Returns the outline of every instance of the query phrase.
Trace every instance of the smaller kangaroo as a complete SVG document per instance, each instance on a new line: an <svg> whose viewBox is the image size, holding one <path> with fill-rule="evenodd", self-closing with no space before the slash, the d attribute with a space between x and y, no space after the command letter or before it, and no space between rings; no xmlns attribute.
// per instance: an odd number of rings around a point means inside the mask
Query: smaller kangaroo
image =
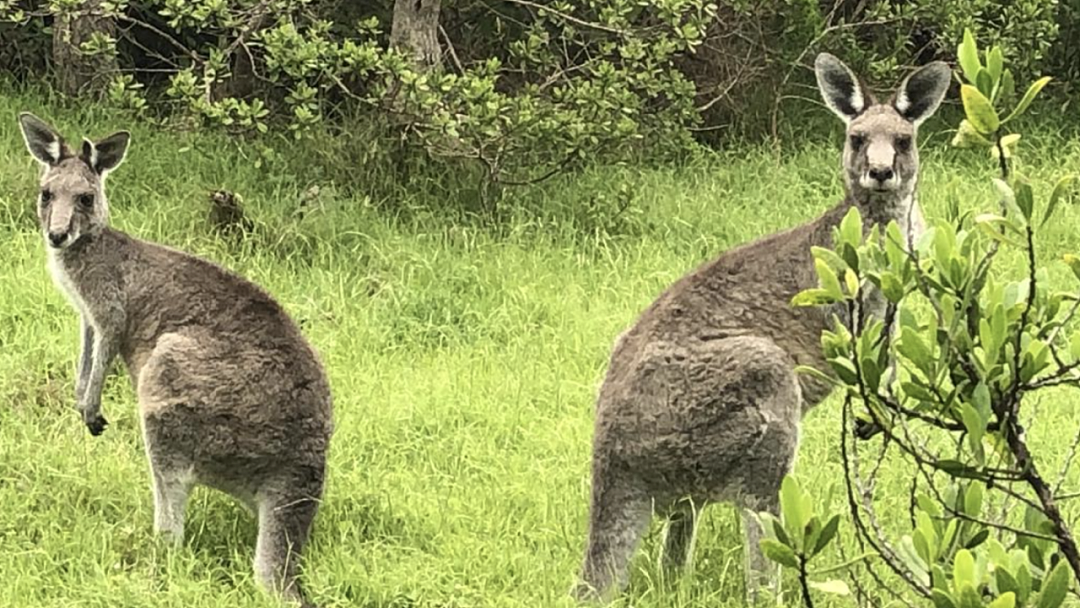
<svg viewBox="0 0 1080 608"><path fill-rule="evenodd" d="M887 103L877 103L840 59L823 53L814 61L818 86L827 106L848 125L843 154L844 200L813 221L732 249L674 283L616 341L596 404L592 467L592 494L587 545L579 582L572 593L580 600L601 598L626 584L629 562L654 511L668 519L663 559L668 566L682 566L690 553L698 507L714 502L733 502L743 510L748 597L755 602L760 584L767 581L777 593L779 579L758 548L762 530L753 512L778 512L778 494L783 477L794 465L802 415L829 395L829 386L793 370L799 364L829 371L820 346L821 332L831 327L829 310L794 307L789 304L799 291L818 285L810 247L831 247L833 232L851 207L859 208L867 229L874 223L898 222L909 245L924 225L915 197L918 174L916 127L935 112L949 86L951 71L945 63L933 62L910 74ZM883 297L872 294L867 305L881 316Z"/></svg>
<svg viewBox="0 0 1080 608"><path fill-rule="evenodd" d="M123 130L93 143L85 138L76 154L48 124L26 112L18 117L28 151L43 166L38 211L51 276L81 316L81 352L77 361L76 404L91 435L101 435L107 424L101 413L102 385L111 361L118 355L123 359L137 394L145 449L150 465L154 502L154 529L180 543L183 537L185 503L196 482L232 494L257 514L259 523L254 565L257 581L271 591L309 608L297 579L297 565L322 496L327 451L333 428L331 394L319 357L280 305L261 288L222 267L179 251L132 237L109 227L104 178L124 160L131 136Z"/></svg>

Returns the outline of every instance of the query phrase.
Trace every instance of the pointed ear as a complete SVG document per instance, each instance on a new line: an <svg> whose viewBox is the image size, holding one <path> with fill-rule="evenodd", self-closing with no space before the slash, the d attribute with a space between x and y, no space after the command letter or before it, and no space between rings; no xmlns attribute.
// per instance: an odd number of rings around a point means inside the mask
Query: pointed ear
<svg viewBox="0 0 1080 608"><path fill-rule="evenodd" d="M895 108L904 118L917 125L929 117L937 110L947 91L950 83L952 72L946 63L939 61L935 61L920 68L906 77L897 90L893 104Z"/></svg>
<svg viewBox="0 0 1080 608"><path fill-rule="evenodd" d="M833 55L826 53L820 53L815 60L815 72L819 89L827 106L843 120L847 123L857 117L866 108L866 98L856 77L849 68Z"/></svg>
<svg viewBox="0 0 1080 608"><path fill-rule="evenodd" d="M65 147L62 137L49 125L29 112L24 112L19 115L18 119L26 146L33 157L44 165L51 166L58 164L63 156Z"/></svg>
<svg viewBox="0 0 1080 608"><path fill-rule="evenodd" d="M95 143L85 139L83 141L80 157L85 162L98 174L103 175L119 166L125 157L130 140L130 133L126 131L119 131Z"/></svg>

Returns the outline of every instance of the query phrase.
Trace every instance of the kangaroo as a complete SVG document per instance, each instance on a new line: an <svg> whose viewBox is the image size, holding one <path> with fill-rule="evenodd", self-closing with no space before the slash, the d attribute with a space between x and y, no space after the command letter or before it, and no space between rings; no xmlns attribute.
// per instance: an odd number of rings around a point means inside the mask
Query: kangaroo
<svg viewBox="0 0 1080 608"><path fill-rule="evenodd" d="M185 503L196 482L232 494L259 516L254 565L257 582L271 591L309 608L297 579L297 563L309 534L323 489L327 448L333 431L331 393L320 359L288 315L266 291L218 265L173 249L135 238L108 226L109 210L104 188L105 177L123 161L131 139L123 130L93 143L85 138L76 153L51 126L29 113L21 113L18 120L29 152L43 166L37 211L46 246L48 267L53 279L81 316L81 352L77 360L76 404L91 435L100 435L108 425L101 412L102 385L110 364L118 354L124 362L137 395L146 454L150 463L155 530L178 544L183 540Z"/></svg>
<svg viewBox="0 0 1080 608"><path fill-rule="evenodd" d="M831 327L829 310L791 307L792 296L817 284L811 246L831 247L834 230L851 207L857 207L868 226L896 219L910 244L924 227L916 196L918 157L915 139L917 126L936 111L948 87L952 71L942 62L933 62L908 75L888 102L879 104L840 60L823 52L815 61L816 81L827 106L847 124L843 155L844 199L815 220L729 250L675 282L615 341L606 376L597 395L593 444L591 505L584 561L573 595L582 600L603 598L626 586L629 562L654 512L668 520L662 561L671 568L684 565L691 550L698 508L713 502L731 502L742 509L746 548L746 590L753 603L763 582L778 592L779 578L759 549L762 529L754 513L764 511L777 514L780 483L794 465L802 415L829 395L829 385L795 372L796 364L829 370L820 347L820 334Z"/></svg>

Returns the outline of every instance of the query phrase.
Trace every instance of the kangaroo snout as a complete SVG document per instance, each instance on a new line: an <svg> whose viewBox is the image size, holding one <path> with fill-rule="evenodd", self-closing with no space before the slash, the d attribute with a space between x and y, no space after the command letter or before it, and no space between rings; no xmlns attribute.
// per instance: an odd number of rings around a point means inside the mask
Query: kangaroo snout
<svg viewBox="0 0 1080 608"><path fill-rule="evenodd" d="M58 232L50 230L47 234L47 238L50 244L53 248L62 249L70 242L70 231L67 230Z"/></svg>
<svg viewBox="0 0 1080 608"><path fill-rule="evenodd" d="M890 167L881 167L879 168L871 168L869 171L869 177L877 182L882 183L886 182L892 179L894 175L893 169Z"/></svg>

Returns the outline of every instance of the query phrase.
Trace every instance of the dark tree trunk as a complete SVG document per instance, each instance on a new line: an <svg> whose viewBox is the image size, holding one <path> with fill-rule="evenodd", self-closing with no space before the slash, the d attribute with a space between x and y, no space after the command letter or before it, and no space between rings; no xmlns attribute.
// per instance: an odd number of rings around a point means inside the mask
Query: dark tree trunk
<svg viewBox="0 0 1080 608"><path fill-rule="evenodd" d="M52 53L58 88L62 93L73 96L92 90L101 90L107 85L109 76L118 72L119 68L116 57L110 54L90 55L83 53L80 46L91 39L94 33L101 33L115 38L116 25L113 19L105 14L102 8L103 0L85 0L76 8L57 15L53 24L53 46Z"/></svg>
<svg viewBox="0 0 1080 608"><path fill-rule="evenodd" d="M441 50L438 39L440 8L440 0L395 0L393 13L390 43L392 47L405 53L412 58L416 67L423 71L439 66L441 62Z"/></svg>

